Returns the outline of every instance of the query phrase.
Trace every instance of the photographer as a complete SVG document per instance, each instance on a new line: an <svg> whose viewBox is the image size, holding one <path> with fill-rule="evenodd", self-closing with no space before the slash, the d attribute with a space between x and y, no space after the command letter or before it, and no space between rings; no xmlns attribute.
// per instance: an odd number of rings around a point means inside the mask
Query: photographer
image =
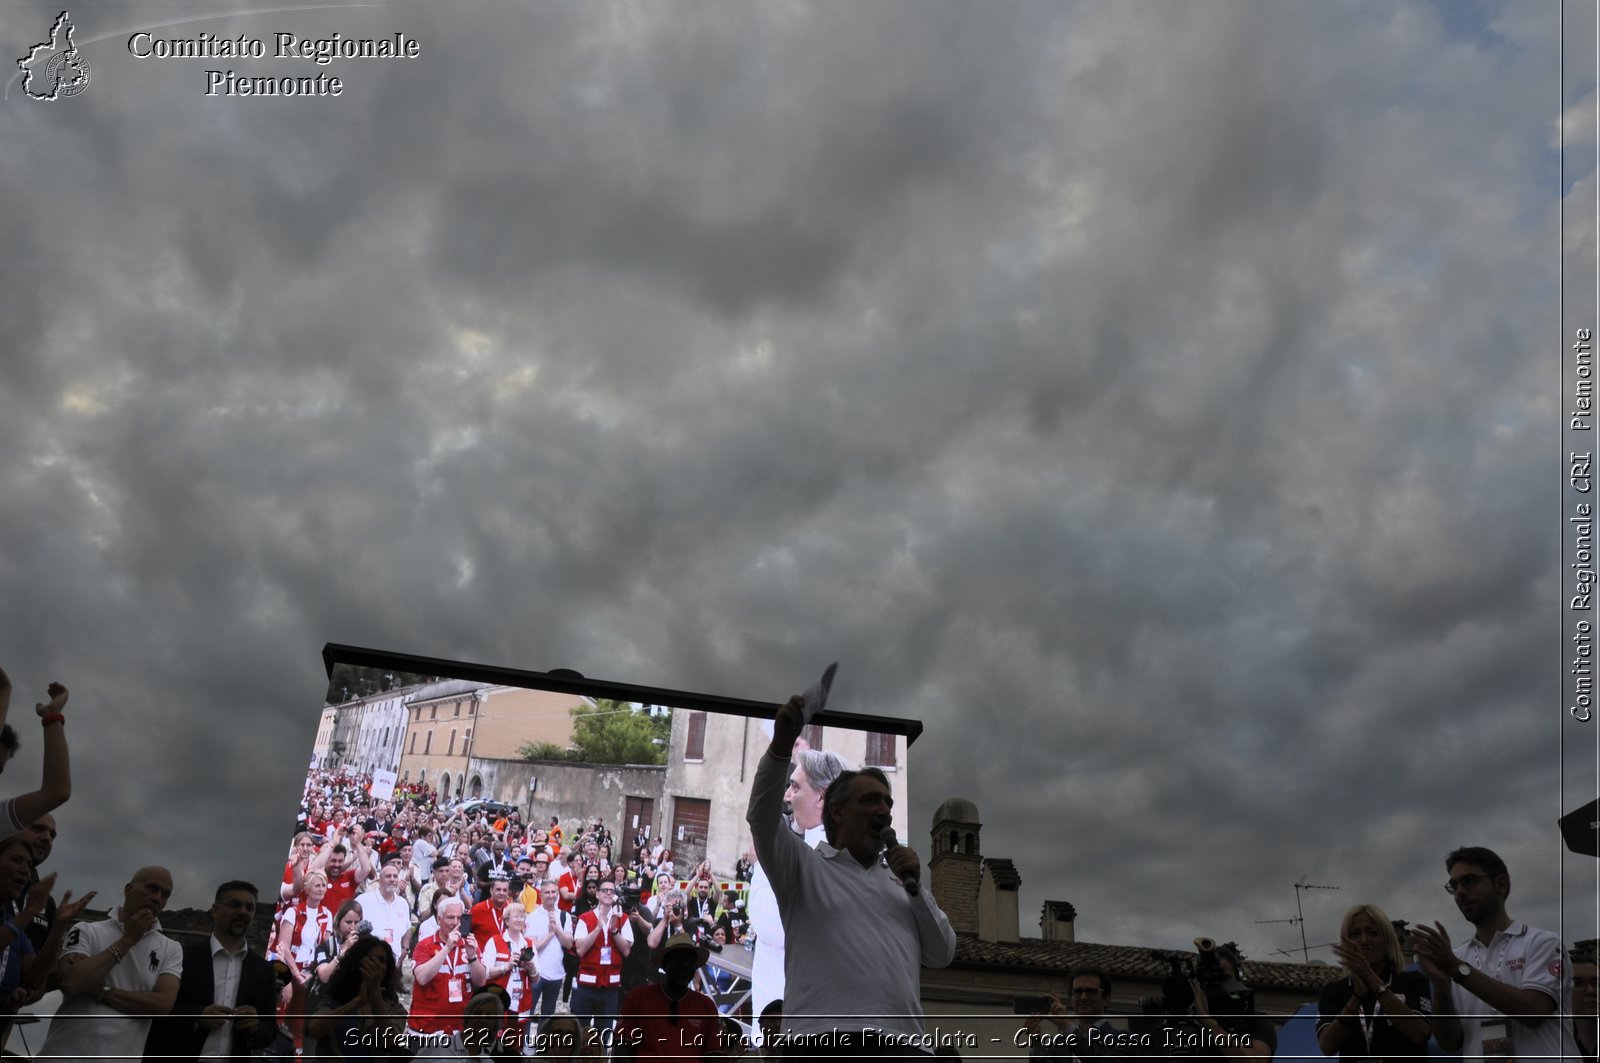
<svg viewBox="0 0 1600 1063"><path fill-rule="evenodd" d="M1165 1047L1190 1049L1195 1054L1246 1061L1271 1059L1276 1051L1276 1029L1269 1020L1253 1013L1253 995L1245 986L1241 974L1242 957L1230 942L1215 947L1214 954L1221 971L1220 983L1203 978L1207 964L1204 951L1198 977L1190 980L1193 997L1192 1016L1199 1029L1198 1044L1181 1037L1178 1044L1168 1043ZM1224 999L1244 1002L1245 1008L1235 1008L1231 1014L1213 1015L1210 1001L1211 993L1208 987L1220 988Z"/></svg>
<svg viewBox="0 0 1600 1063"><path fill-rule="evenodd" d="M688 898L687 919L696 941L708 937L718 921L719 909L719 898L713 891L713 882L708 878L701 877L696 885L694 894Z"/></svg>
<svg viewBox="0 0 1600 1063"><path fill-rule="evenodd" d="M652 951L660 946L662 942L679 933L687 933L687 912L686 899L682 890L671 888L661 895L661 918L650 931L647 940Z"/></svg>
<svg viewBox="0 0 1600 1063"><path fill-rule="evenodd" d="M648 905L641 901L641 893L637 879L619 884L619 908L627 917L636 941L645 940L654 931L657 920L651 913ZM625 996L635 988L651 983L655 976L655 970L649 948L637 948L630 951L623 964L622 995Z"/></svg>
<svg viewBox="0 0 1600 1063"><path fill-rule="evenodd" d="M364 918L364 912L360 901L353 899L347 901L339 908L332 921L332 931L321 938L316 944L312 962L315 975L315 984L325 986L336 968L341 954L356 942L360 935L372 933L372 924ZM314 1010L314 1000L310 1000L306 1009L307 1013Z"/></svg>
<svg viewBox="0 0 1600 1063"><path fill-rule="evenodd" d="M1093 967L1074 972L1069 980L1070 1015L1060 996L1047 994L1048 1012L1031 1014L1023 1026L1029 1043L1029 1057L1036 1059L1116 1059L1128 1056L1126 1034L1113 1026L1105 1017L1105 1008L1111 994L1111 981L1105 973Z"/></svg>
<svg viewBox="0 0 1600 1063"><path fill-rule="evenodd" d="M483 960L487 983L504 986L508 996L507 1019L520 1033L525 1030L537 995L539 979L533 942L526 935L527 911L519 902L509 902L503 912L504 928L502 933L488 938L484 943Z"/></svg>

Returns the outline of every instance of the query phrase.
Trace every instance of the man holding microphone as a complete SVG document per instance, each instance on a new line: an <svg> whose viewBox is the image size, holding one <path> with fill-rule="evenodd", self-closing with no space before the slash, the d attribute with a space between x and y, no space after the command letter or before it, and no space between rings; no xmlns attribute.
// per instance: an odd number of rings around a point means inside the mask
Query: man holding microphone
<svg viewBox="0 0 1600 1063"><path fill-rule="evenodd" d="M919 968L947 966L955 956L956 938L947 918L920 882L920 860L911 848L890 844L892 797L886 777L876 769L840 773L824 794L823 823L826 839L812 849L786 826L782 810L792 751L805 723L803 697L795 696L779 708L774 723L774 736L757 769L746 815L761 866L766 870L785 926L805 926L805 933L787 939L783 1032L789 1053L829 1056L924 1056Z"/></svg>

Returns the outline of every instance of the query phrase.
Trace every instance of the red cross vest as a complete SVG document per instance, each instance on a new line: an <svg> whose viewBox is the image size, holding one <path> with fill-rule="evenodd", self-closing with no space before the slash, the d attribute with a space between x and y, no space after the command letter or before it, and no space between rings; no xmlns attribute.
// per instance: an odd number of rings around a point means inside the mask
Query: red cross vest
<svg viewBox="0 0 1600 1063"><path fill-rule="evenodd" d="M579 971L576 978L577 984L606 988L620 986L623 963L623 956L617 946L618 932L626 923L626 917L613 912L610 918L611 926L601 930L587 951L579 957ZM591 910L578 917L581 932L587 933L599 925L598 911Z"/></svg>

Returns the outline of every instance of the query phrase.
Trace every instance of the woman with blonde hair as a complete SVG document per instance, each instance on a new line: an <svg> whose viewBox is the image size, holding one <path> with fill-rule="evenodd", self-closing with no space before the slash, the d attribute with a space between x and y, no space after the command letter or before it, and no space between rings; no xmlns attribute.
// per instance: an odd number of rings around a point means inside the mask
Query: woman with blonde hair
<svg viewBox="0 0 1600 1063"><path fill-rule="evenodd" d="M309 982L315 977L315 960L317 947L332 931L332 913L322 904L329 886L325 872L312 868L304 873L304 896L283 911L276 941L277 956L287 966L291 979L279 1004L279 1013L292 1034L297 1049L302 1048Z"/></svg>
<svg viewBox="0 0 1600 1063"><path fill-rule="evenodd" d="M1347 976L1324 986L1318 1001L1317 1043L1325 1055L1351 1059L1404 1059L1424 1052L1431 1030L1431 986L1425 974L1404 969L1404 958L1394 925L1376 905L1362 904L1350 908L1342 919L1338 941L1332 946Z"/></svg>

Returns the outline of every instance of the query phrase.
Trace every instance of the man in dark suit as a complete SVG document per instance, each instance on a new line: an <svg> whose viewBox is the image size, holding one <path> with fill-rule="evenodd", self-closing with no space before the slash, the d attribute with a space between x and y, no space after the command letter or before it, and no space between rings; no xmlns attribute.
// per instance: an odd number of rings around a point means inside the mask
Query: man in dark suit
<svg viewBox="0 0 1600 1063"><path fill-rule="evenodd" d="M154 1020L145 1045L145 1059L195 1059L203 1055L244 1058L272 1043L275 1036L275 982L271 968L263 956L248 951L245 938L254 916L258 893L256 887L244 881L229 881L218 888L212 910L213 934L204 940L190 942L183 947L183 968L177 998L170 1015Z"/></svg>

